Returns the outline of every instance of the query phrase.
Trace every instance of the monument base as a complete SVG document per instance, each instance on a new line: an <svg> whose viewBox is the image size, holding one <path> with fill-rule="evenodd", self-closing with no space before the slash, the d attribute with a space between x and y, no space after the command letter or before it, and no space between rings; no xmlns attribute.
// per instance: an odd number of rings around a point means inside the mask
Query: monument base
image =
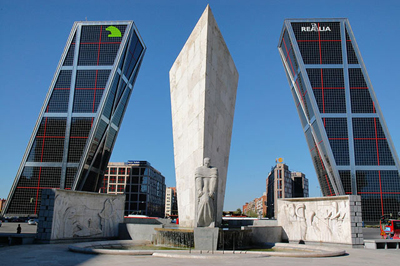
<svg viewBox="0 0 400 266"><path fill-rule="evenodd" d="M219 232L219 228L199 227L198 228L194 228L194 235L195 249L198 250L217 250Z"/></svg>

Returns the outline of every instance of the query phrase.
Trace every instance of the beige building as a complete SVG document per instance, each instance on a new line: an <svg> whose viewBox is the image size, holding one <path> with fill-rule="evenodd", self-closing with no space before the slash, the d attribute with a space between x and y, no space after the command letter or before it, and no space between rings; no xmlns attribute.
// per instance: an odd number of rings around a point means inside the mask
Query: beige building
<svg viewBox="0 0 400 266"><path fill-rule="evenodd" d="M277 199L286 198L309 197L308 180L303 173L299 172L291 172L286 164L284 164L282 159L280 158L278 163L273 167L266 180L267 202L267 218L277 218L277 210L275 206Z"/></svg>
<svg viewBox="0 0 400 266"><path fill-rule="evenodd" d="M6 199L0 199L0 213L2 211L6 203Z"/></svg>
<svg viewBox="0 0 400 266"><path fill-rule="evenodd" d="M176 218L177 218L178 214L177 202L177 198L176 187L168 187L166 188L165 209L165 217Z"/></svg>
<svg viewBox="0 0 400 266"><path fill-rule="evenodd" d="M129 161L124 163L120 162L115 163L111 162L109 163L104 177L102 186L100 190L101 193L116 194L124 194L126 195L124 215L135 214L145 215L155 217L164 217L165 205L165 177L157 170L151 166L149 162L145 161Z"/></svg>
<svg viewBox="0 0 400 266"><path fill-rule="evenodd" d="M262 197L256 198L254 200L243 205L243 214L249 216L255 215L260 218L261 218L266 216L267 206L267 199L266 192L264 192Z"/></svg>

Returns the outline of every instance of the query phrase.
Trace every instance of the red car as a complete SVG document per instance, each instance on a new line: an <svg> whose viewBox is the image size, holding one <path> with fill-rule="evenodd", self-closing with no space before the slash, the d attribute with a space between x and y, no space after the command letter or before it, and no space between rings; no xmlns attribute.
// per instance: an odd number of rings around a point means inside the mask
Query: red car
<svg viewBox="0 0 400 266"><path fill-rule="evenodd" d="M381 230L381 234L383 238L388 239L400 239L400 220L389 220L385 223L381 223L381 227L380 225Z"/></svg>

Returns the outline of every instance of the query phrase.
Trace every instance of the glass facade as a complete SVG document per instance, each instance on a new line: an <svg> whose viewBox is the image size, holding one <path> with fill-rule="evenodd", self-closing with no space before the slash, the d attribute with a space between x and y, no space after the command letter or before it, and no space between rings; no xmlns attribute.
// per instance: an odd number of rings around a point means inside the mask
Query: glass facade
<svg viewBox="0 0 400 266"><path fill-rule="evenodd" d="M9 195L4 213L19 215L36 215L40 205L41 193L42 189L55 188L98 192L101 186L101 177L106 169L116 138L145 50L145 46L133 22L129 21L117 21L113 22L76 22L72 29L32 135Z"/></svg>
<svg viewBox="0 0 400 266"><path fill-rule="evenodd" d="M166 189L165 182L165 177L157 170L150 166L150 163L143 161L134 162L120 163L109 163L103 181L101 189L101 193L116 194L124 194L126 195L124 215L134 214L145 215L153 217L165 217L165 193Z"/></svg>
<svg viewBox="0 0 400 266"><path fill-rule="evenodd" d="M378 104L349 23L347 19L322 19L314 20L294 19L285 21L278 47L285 69L316 171L323 195L328 196L351 194L361 196L362 204L363 222L377 222L382 214L396 214L400 209L400 190L399 161Z"/></svg>

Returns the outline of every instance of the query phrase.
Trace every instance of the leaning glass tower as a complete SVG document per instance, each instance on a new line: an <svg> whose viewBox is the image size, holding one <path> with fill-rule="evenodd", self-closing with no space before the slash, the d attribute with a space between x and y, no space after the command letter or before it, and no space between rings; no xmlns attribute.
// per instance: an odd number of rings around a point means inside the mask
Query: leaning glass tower
<svg viewBox="0 0 400 266"><path fill-rule="evenodd" d="M382 214L396 214L400 211L400 191L399 160L368 75L348 20L344 19L287 19L284 23L278 46L281 58L283 63L316 171L320 186L324 196L345 195L361 195L363 220L367 222L377 222Z"/></svg>
<svg viewBox="0 0 400 266"><path fill-rule="evenodd" d="M101 177L106 169L144 54L146 49L135 25L132 21L94 22L74 22L74 24L45 100L12 187L3 213L10 215L36 215L39 210L42 189L56 188L97 192L101 186Z"/></svg>

